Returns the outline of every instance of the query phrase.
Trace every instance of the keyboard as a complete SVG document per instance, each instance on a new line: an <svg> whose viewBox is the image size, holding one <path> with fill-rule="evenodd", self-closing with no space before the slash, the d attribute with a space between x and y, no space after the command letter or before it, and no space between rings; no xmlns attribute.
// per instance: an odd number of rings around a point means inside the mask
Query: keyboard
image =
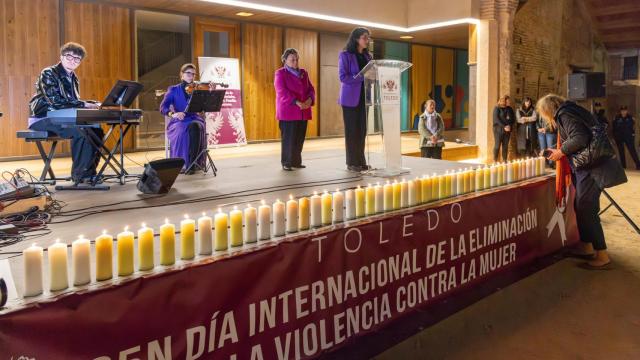
<svg viewBox="0 0 640 360"><path fill-rule="evenodd" d="M119 123L121 115L125 123L139 123L142 115L142 110L138 109L126 109L122 110L108 109L94 109L70 108L68 109L62 109L47 112L47 118L49 118L52 123L63 125L79 125L108 124L115 124Z"/></svg>

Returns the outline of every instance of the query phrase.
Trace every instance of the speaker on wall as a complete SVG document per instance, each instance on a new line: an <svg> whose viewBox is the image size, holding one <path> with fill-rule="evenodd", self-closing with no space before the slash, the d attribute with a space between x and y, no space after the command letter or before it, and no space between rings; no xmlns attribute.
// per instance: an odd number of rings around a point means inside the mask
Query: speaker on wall
<svg viewBox="0 0 640 360"><path fill-rule="evenodd" d="M160 160L152 161L146 164L144 171L137 185L138 190L146 194L163 194L168 192L171 188L184 164L184 160L181 158L169 158Z"/></svg>
<svg viewBox="0 0 640 360"><path fill-rule="evenodd" d="M601 72L593 72L591 73L576 73L568 75L568 98L574 100L583 100L591 98L605 97L605 74Z"/></svg>

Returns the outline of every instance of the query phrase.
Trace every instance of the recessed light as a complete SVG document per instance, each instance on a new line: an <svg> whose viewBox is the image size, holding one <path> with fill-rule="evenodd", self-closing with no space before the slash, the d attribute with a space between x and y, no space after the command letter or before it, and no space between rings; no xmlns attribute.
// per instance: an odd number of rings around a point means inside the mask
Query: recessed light
<svg viewBox="0 0 640 360"><path fill-rule="evenodd" d="M248 12L239 12L234 15L245 17L253 16L255 14Z"/></svg>
<svg viewBox="0 0 640 360"><path fill-rule="evenodd" d="M405 36L400 36L400 39L412 39L415 37L408 35L403 35Z"/></svg>

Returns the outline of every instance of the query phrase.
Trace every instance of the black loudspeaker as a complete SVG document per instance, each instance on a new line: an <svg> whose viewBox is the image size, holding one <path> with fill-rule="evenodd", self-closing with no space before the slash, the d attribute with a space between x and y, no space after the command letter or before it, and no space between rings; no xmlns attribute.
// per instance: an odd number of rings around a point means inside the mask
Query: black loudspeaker
<svg viewBox="0 0 640 360"><path fill-rule="evenodd" d="M568 98L574 100L583 100L593 98L605 97L605 74L601 72L596 73L576 73L568 75Z"/></svg>
<svg viewBox="0 0 640 360"><path fill-rule="evenodd" d="M144 171L137 185L138 190L146 194L163 194L168 192L171 188L180 171L184 165L184 160L181 158L170 158L160 160L152 161L145 165Z"/></svg>

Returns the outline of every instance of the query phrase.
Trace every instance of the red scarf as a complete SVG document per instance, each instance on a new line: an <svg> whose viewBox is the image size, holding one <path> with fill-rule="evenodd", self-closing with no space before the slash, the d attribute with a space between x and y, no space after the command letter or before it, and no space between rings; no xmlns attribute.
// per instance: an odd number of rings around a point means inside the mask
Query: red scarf
<svg viewBox="0 0 640 360"><path fill-rule="evenodd" d="M560 204L565 197L567 189L567 186L571 184L571 170L567 156L563 156L560 160L556 161L556 190L555 194L556 204ZM561 149L561 138L558 132L557 139L557 149Z"/></svg>

